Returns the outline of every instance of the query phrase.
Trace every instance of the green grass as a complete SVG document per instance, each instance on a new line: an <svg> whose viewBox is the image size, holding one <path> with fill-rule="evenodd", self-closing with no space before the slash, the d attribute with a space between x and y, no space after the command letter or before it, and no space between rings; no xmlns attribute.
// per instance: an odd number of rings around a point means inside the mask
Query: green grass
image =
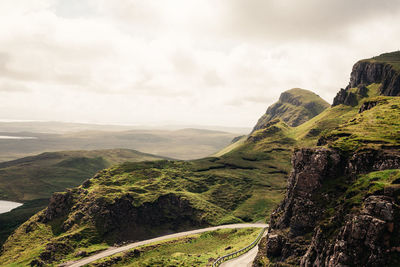
<svg viewBox="0 0 400 267"><path fill-rule="evenodd" d="M116 164L128 161L159 160L161 157L143 153L134 150L118 149L110 150L78 151L52 152L48 152L35 156L20 159L8 162L0 163L0 199L21 202L37 199L49 198L53 192L66 190L64 188L73 187L79 185L85 180L91 177L98 171Z"/></svg>
<svg viewBox="0 0 400 267"><path fill-rule="evenodd" d="M247 139L247 136L243 136L237 141L227 146L221 150L211 156L220 157L228 153L229 152L234 150L245 143Z"/></svg>
<svg viewBox="0 0 400 267"><path fill-rule="evenodd" d="M33 200L25 202L24 205L17 208L11 211L6 213L0 214L0 226L1 224L0 233L0 245L4 243L8 236L19 226L30 218L34 214L45 208L48 204L48 199L36 199L38 200Z"/></svg>
<svg viewBox="0 0 400 267"><path fill-rule="evenodd" d="M370 148L379 149L382 147L393 147L400 144L400 99L396 97L384 97L381 96L372 98L368 100L377 102L377 106L371 109L358 114L352 119L343 124L337 129L332 131L328 134L326 136L329 141L329 146L345 151L354 151L358 149Z"/></svg>
<svg viewBox="0 0 400 267"><path fill-rule="evenodd" d="M360 175L352 185L346 190L345 194L345 198L346 202L356 205L361 204L363 200L366 196L375 194L382 191L385 187L391 186L394 181L400 179L400 170L385 170L383 171L378 171L369 173L364 175Z"/></svg>
<svg viewBox="0 0 400 267"><path fill-rule="evenodd" d="M126 161L154 160L161 159L159 157L132 150L122 149L115 149L111 150L79 151L49 152L34 156L20 159L8 162L0 163L0 199L25 203L24 205L10 212L4 214L0 214L0 246L4 242L9 235L20 225L27 220L38 211L44 209L48 204L48 200L53 193L57 191L64 191L66 188L78 186L85 180L93 176L96 172L112 165Z"/></svg>
<svg viewBox="0 0 400 267"><path fill-rule="evenodd" d="M244 229L222 229L210 232L188 236L183 238L169 240L139 247L126 252L115 255L98 261L89 266L93 266L97 263L112 261L118 258L118 262L112 266L128 266L133 267L156 266L206 266L219 257L238 250L248 245L255 240L261 229L249 228Z"/></svg>
<svg viewBox="0 0 400 267"><path fill-rule="evenodd" d="M371 62L375 62L386 63L391 65L398 71L400 71L400 51L394 51L396 52L386 53L385 53L373 58L364 60L365 61Z"/></svg>

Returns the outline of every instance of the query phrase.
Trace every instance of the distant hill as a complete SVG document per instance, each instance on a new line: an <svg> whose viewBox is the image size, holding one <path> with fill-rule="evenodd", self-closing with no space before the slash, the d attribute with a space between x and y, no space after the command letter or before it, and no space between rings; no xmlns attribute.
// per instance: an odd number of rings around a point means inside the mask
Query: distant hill
<svg viewBox="0 0 400 267"><path fill-rule="evenodd" d="M269 107L266 112L258 121L256 125L253 130L254 131L264 128L269 122L275 119L280 119L290 126L295 127L305 122L314 117L330 106L328 103L316 94L310 91L303 89L298 88L294 88L286 91L281 94L279 101Z"/></svg>
<svg viewBox="0 0 400 267"><path fill-rule="evenodd" d="M169 130L130 130L118 131L88 130L75 132L55 133L23 132L0 132L0 136L12 136L35 137L30 139L4 139L0 138L0 161L7 161L27 156L35 155L43 152L47 152L67 150L92 150L122 148L138 150L144 152L183 160L200 158L211 155L226 146L238 134L211 130L189 128L191 129Z"/></svg>
<svg viewBox="0 0 400 267"><path fill-rule="evenodd" d="M77 132L88 131L99 131L116 132L136 130L143 131L143 130L162 131L174 131L188 128L209 130L212 131L220 131L238 134L243 134L248 133L251 129L247 127L235 127L211 125L168 125L123 125L113 124L109 125L105 124L76 123L56 121L0 121L0 132L11 132L15 133L22 132L47 133L48 134L60 134Z"/></svg>

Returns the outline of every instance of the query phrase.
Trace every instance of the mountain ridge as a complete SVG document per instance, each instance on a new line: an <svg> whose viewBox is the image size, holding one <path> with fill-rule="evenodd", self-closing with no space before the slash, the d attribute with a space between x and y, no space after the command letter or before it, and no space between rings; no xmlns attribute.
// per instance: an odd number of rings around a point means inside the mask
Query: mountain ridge
<svg viewBox="0 0 400 267"><path fill-rule="evenodd" d="M298 88L294 88L284 92L280 95L279 100L268 108L265 114L259 119L257 123L254 127L252 132L263 128L271 121L275 119L281 119L290 126L295 127L301 124L314 117L330 106L327 102L314 93L308 90Z"/></svg>

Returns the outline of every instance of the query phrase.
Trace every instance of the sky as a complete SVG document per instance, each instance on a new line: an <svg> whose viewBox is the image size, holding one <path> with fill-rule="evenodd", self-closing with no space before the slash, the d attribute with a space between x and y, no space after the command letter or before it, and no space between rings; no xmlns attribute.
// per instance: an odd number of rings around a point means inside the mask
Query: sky
<svg viewBox="0 0 400 267"><path fill-rule="evenodd" d="M353 64L361 59L400 49L400 0L167 0L0 0L0 120L29 120L141 125L163 125L170 124L251 127L270 105L278 99L281 92L296 87L312 90L331 103L338 90L347 85Z"/></svg>

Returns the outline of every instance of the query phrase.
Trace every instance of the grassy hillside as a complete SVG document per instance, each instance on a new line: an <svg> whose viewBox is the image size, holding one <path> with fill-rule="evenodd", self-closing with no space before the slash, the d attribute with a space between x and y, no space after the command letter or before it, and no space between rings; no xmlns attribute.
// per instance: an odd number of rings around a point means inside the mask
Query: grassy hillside
<svg viewBox="0 0 400 267"><path fill-rule="evenodd" d="M21 202L37 199L45 198L49 198L53 192L62 191L66 188L79 185L85 180L91 177L98 171L116 164L128 161L134 162L148 160L158 160L163 158L161 157L126 149L113 149L111 150L79 151L48 152L35 156L28 157L12 161L0 163L0 199Z"/></svg>
<svg viewBox="0 0 400 267"><path fill-rule="evenodd" d="M378 62L387 63L393 66L395 69L400 71L400 51L395 51L397 52L385 53L370 59L363 60L365 61L372 62Z"/></svg>
<svg viewBox="0 0 400 267"><path fill-rule="evenodd" d="M233 252L245 247L255 240L261 229L248 228L243 229L225 229L193 235L183 238L175 239L139 247L126 252L120 253L110 257L94 262L89 266L97 266L97 264L107 264L112 263L112 266L128 266L132 267L153 266L180 266L184 267L197 266L207 266L220 256Z"/></svg>
<svg viewBox="0 0 400 267"><path fill-rule="evenodd" d="M158 160L163 158L156 156L132 150L122 149L114 149L112 150L82 151L70 151L46 153L13 161L0 163L0 199L4 200L8 200L25 203L24 205L8 213L0 214L0 244L2 244L12 231L34 214L44 208L48 205L48 200L53 193L57 191L63 191L67 188L77 186L100 170L118 163L129 161Z"/></svg>

